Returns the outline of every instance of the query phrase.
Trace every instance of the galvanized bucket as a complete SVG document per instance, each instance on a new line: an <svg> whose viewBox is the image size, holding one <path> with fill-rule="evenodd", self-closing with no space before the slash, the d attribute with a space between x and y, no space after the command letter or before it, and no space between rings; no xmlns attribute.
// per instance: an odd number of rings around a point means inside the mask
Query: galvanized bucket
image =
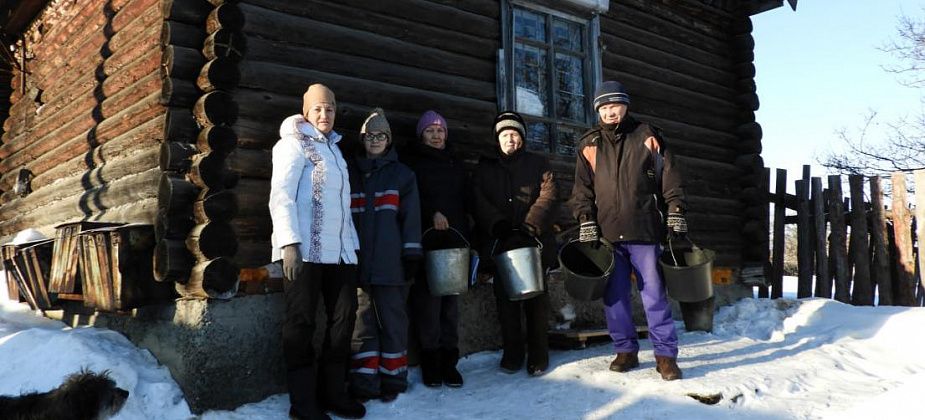
<svg viewBox="0 0 925 420"><path fill-rule="evenodd" d="M509 300L516 301L529 299L545 292L545 283L541 260L542 243L534 237L530 237L537 243L537 247L532 246L512 249L508 251L495 254L495 249L498 244L498 239L494 242L491 253L494 257L497 270L497 275Z"/></svg>
<svg viewBox="0 0 925 420"><path fill-rule="evenodd" d="M450 228L466 243L466 247L458 248L453 248L425 251L425 268L428 287L432 296L438 297L443 296L460 295L468 290L470 255L469 244L458 230ZM427 235L434 228L429 228L421 236Z"/></svg>
<svg viewBox="0 0 925 420"><path fill-rule="evenodd" d="M715 257L714 251L700 248L693 244L690 251L683 253L681 261L672 246L672 242L669 238L667 250L659 260L665 280L667 291L669 296L680 302L701 302L713 296L712 279L712 264Z"/></svg>
<svg viewBox="0 0 925 420"><path fill-rule="evenodd" d="M565 288L568 294L577 300L590 301L602 298L607 281L614 268L615 261L612 247L604 241L600 241L596 244L589 242L583 242L573 239L559 249L558 258L562 271L565 275Z"/></svg>

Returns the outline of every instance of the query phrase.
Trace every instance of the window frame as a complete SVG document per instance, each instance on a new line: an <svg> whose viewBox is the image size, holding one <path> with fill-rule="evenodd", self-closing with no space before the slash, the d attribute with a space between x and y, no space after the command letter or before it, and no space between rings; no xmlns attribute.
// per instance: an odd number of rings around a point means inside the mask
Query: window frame
<svg viewBox="0 0 925 420"><path fill-rule="evenodd" d="M568 126L580 132L591 127L596 119L590 105L594 87L602 77L599 38L600 40L600 26L599 15L591 10L584 16L558 10L527 0L501 0L501 9L502 48L499 52L498 79L498 106L503 110L516 110L516 76L515 49L518 44L541 49L546 52L546 70L548 78L546 85L547 116L543 116L521 113L528 124L535 123L544 123L548 127L546 147L542 150L533 150L546 154L566 157L570 155L558 152L560 125ZM584 113L583 120L579 121L558 117L559 77L555 67L556 53L562 53L568 56L581 58L582 62ZM542 15L544 19L546 42L516 37L514 33L514 8L518 8ZM582 52L554 46L553 34L555 18L580 24L582 28ZM575 138L575 147L579 139Z"/></svg>

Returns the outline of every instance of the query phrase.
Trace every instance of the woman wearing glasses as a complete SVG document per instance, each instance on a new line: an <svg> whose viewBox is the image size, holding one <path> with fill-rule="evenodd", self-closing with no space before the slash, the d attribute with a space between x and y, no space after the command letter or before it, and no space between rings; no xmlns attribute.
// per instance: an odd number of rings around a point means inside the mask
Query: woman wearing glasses
<svg viewBox="0 0 925 420"><path fill-rule="evenodd" d="M397 159L397 154L393 147L390 126L382 110L377 108L368 116L361 129L364 152L352 159L350 168L351 192L351 209L360 240L358 310L352 345L352 359L349 378L351 394L360 399L380 398L385 401L392 400L407 389L407 360L408 318L406 312L406 301L412 277L422 256L420 208L417 186L414 173Z"/></svg>
<svg viewBox="0 0 925 420"><path fill-rule="evenodd" d="M342 137L333 130L336 112L335 94L324 85L314 84L304 93L302 114L287 117L280 126L280 139L272 149L272 171L269 208L273 225L272 242L272 259L283 263L286 312L282 337L291 407L289 413L291 418L302 419L328 418L324 411L331 411L341 417L358 418L366 415L363 405L349 398L346 389L346 372L356 308L355 277L359 242L350 213L350 203L347 165L337 144ZM317 365L313 340L319 296L323 297L327 317L326 338Z"/></svg>

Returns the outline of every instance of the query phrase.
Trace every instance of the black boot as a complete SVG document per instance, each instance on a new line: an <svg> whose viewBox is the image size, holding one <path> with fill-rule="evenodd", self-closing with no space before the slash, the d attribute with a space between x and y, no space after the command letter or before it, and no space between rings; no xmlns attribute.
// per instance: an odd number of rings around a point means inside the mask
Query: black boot
<svg viewBox="0 0 925 420"><path fill-rule="evenodd" d="M362 403L358 402L344 394L338 398L323 400L321 406L327 411L341 418L357 419L365 417L366 409Z"/></svg>
<svg viewBox="0 0 925 420"><path fill-rule="evenodd" d="M450 349L441 349L441 370L443 382L446 385L450 387L461 387L463 384L463 379L456 367L459 356L459 352L458 348L454 348Z"/></svg>
<svg viewBox="0 0 925 420"><path fill-rule="evenodd" d="M441 369L441 352L438 350L422 350L421 355L420 367L422 374L422 382L429 387L438 387L442 385L443 381Z"/></svg>

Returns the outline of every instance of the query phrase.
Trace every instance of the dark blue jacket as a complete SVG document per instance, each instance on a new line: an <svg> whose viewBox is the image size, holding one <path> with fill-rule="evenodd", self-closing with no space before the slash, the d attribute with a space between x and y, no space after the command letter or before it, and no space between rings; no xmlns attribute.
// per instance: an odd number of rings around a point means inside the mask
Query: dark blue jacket
<svg viewBox="0 0 925 420"><path fill-rule="evenodd" d="M360 244L359 275L358 281L360 285L405 285L402 260L417 261L422 257L420 206L417 184L414 173L408 167L397 160L397 154L393 148L382 157L371 159L359 156L352 159L350 163L351 209Z"/></svg>

